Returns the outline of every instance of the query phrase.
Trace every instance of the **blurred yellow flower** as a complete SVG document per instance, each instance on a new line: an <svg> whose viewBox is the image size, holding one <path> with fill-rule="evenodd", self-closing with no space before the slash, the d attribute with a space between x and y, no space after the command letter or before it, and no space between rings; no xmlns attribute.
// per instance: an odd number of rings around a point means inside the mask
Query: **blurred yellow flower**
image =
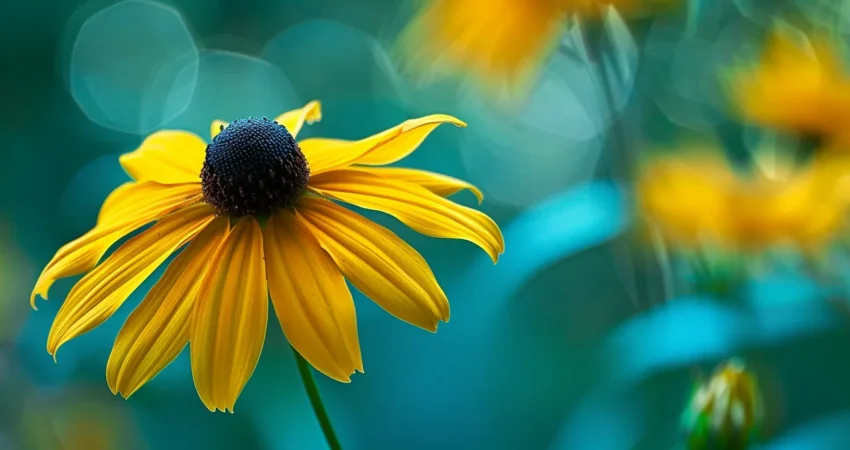
<svg viewBox="0 0 850 450"><path fill-rule="evenodd" d="M598 19L605 7L613 6L623 13L634 13L647 4L649 0L429 0L400 37L401 48L411 68L421 73L444 75L469 72L488 85L520 90L535 76L542 61L555 45L568 17L576 15L586 18Z"/></svg>
<svg viewBox="0 0 850 450"><path fill-rule="evenodd" d="M825 39L814 39L810 46L801 39L795 39L789 32L775 31L769 41L759 64L754 70L742 70L733 78L733 96L747 119L762 125L793 132L825 138L830 138L846 133L847 124L850 119L850 80L834 47Z"/></svg>
<svg viewBox="0 0 850 450"><path fill-rule="evenodd" d="M443 198L465 188L481 194L464 181L424 171L376 167L399 161L414 151L436 127L447 122L462 127L466 124L445 114L414 119L359 141L312 138L295 143L302 126L322 118L318 101L283 114L274 120L252 118L213 123L211 144L190 132L161 130L147 138L138 149L119 159L134 180L117 188L104 202L95 228L59 250L41 274L32 294L33 306L37 295L45 297L56 279L88 272L70 291L50 330L46 349L54 356L61 345L105 322L156 268L172 254L184 247L120 330L107 366L107 380L112 392L130 396L172 361L189 342L194 383L201 399L209 410L233 410L234 404L254 370L264 343L270 294L276 316L290 344L319 371L336 380L348 383L351 373L363 370L352 296L345 279L397 318L431 331L449 318L449 303L423 256L392 232L338 204L342 202L386 213L428 236L468 240L484 249L495 263L505 247L499 227L485 214ZM99 259L117 240L153 221L153 225L127 241L98 266Z"/></svg>
<svg viewBox="0 0 850 450"><path fill-rule="evenodd" d="M759 176L741 182L730 199L735 226L729 240L742 248L756 249L785 242L794 244L804 250L815 250L830 242L846 226L847 198L841 183L843 173L834 169L832 159L819 159L788 178L777 180Z"/></svg>
<svg viewBox="0 0 850 450"><path fill-rule="evenodd" d="M685 246L698 246L707 239L713 239L730 234L729 208L730 186L735 182L735 178L722 158L712 153L704 152L693 152L685 154L668 155L655 158L645 163L637 180L635 188L640 213L670 241Z"/></svg>
<svg viewBox="0 0 850 450"><path fill-rule="evenodd" d="M845 174L850 173L850 164L833 157L821 157L785 178L777 179L758 174L745 177L736 174L721 156L701 153L696 155L677 155L656 158L645 165L636 185L637 199L642 216L669 241L682 247L697 247L705 244L743 251L759 251L771 246L791 243L806 251L815 251L827 244L845 227L848 200Z"/></svg>

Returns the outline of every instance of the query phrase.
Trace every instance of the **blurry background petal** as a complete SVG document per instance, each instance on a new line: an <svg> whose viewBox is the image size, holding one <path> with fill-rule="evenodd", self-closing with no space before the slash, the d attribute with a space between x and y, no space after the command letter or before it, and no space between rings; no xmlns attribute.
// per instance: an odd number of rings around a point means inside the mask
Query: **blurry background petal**
<svg viewBox="0 0 850 450"><path fill-rule="evenodd" d="M188 106L198 71L198 49L183 19L177 10L158 3L141 0L127 0L105 8L89 17L81 26L75 40L66 44L73 46L70 57L69 86L74 99L90 119L102 126L129 133L143 134L151 131L172 119ZM172 93L175 83L182 84L178 94ZM165 102L170 107L163 109Z"/></svg>

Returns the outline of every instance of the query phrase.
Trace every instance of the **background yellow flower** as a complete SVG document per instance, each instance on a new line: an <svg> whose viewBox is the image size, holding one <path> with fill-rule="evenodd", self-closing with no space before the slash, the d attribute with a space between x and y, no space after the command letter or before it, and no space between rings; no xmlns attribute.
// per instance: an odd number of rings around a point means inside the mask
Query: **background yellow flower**
<svg viewBox="0 0 850 450"><path fill-rule="evenodd" d="M426 2L419 13L411 22L400 38L400 50L408 68L422 77L453 75L469 73L489 88L506 90L510 92L521 92L534 80L540 66L556 44L558 36L566 30L568 18L577 17L594 21L602 18L609 7L613 7L623 14L635 14L649 10L649 6L672 1L668 0L431 0Z"/></svg>
<svg viewBox="0 0 850 450"><path fill-rule="evenodd" d="M719 154L703 153L673 154L655 158L646 163L637 182L636 189L641 212L670 242L683 247L692 247L706 244L744 251L760 251L775 245L792 244L805 251L816 251L831 242L845 227L848 202L845 178L849 167L836 157L819 157L809 165L781 179L766 176L756 171L746 175L737 174Z"/></svg>
<svg viewBox="0 0 850 450"><path fill-rule="evenodd" d="M829 138L845 132L850 115L850 79L833 43L822 37L816 37L810 42L802 36L777 28L768 41L761 60L754 69L742 69L734 76L732 95L746 118L761 125L798 133Z"/></svg>

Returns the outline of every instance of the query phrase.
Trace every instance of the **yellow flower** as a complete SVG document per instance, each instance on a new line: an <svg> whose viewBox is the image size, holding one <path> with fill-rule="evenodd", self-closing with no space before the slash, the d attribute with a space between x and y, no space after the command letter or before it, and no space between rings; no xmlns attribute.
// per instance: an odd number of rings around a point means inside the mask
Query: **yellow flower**
<svg viewBox="0 0 850 450"><path fill-rule="evenodd" d="M648 1L641 0L429 0L401 36L400 42L410 65L416 70L440 75L470 72L480 80L497 87L522 88L534 77L542 61L554 47L568 17L575 15L597 19L605 6L613 6L622 12L635 12Z"/></svg>
<svg viewBox="0 0 850 450"><path fill-rule="evenodd" d="M758 174L747 177L738 176L719 155L700 154L693 156L660 158L647 164L635 185L641 214L670 241L683 247L696 247L707 244L745 251L759 251L771 246L790 243L805 251L815 251L830 242L846 226L847 190L843 183L849 166L833 157L821 157L784 179L774 179Z"/></svg>
<svg viewBox="0 0 850 450"><path fill-rule="evenodd" d="M850 79L843 69L841 60L833 47L824 39L815 39L810 47L796 40L786 32L776 31L771 38L759 64L754 70L741 72L734 80L733 94L745 117L759 124L798 133L830 138L843 133L850 118Z"/></svg>
<svg viewBox="0 0 850 450"><path fill-rule="evenodd" d="M835 171L830 161L824 159L818 161L783 180L773 180L760 177L746 181L734 193L730 203L733 209L735 225L730 239L739 247L757 249L780 243L792 243L804 250L816 250L831 241L845 226L847 200L840 187L842 173Z"/></svg>
<svg viewBox="0 0 850 450"><path fill-rule="evenodd" d="M266 332L269 293L281 328L292 346L319 371L336 380L348 383L351 373L363 370L352 297L345 279L395 317L432 332L449 317L449 302L420 254L392 232L339 205L338 201L390 214L413 229L429 236L467 240L483 248L495 263L505 247L500 230L487 215L442 198L466 188L482 198L475 186L453 178L419 170L378 167L404 159L440 124L466 125L452 116L434 115L411 120L359 141L314 138L294 141L302 126L322 118L318 101L270 120L252 118L213 123L211 144L185 131L160 131L147 138L138 149L119 159L134 180L117 188L104 202L94 229L60 249L43 271L32 294L47 297L49 287L60 278L88 272L71 290L50 330L46 349L54 356L61 345L105 322L146 278L173 253L184 247L120 330L107 366L109 389L127 398L171 362L189 342L194 383L201 399L209 410L231 410L258 362ZM151 222L156 223L119 247L109 258L96 265L108 248L120 238Z"/></svg>
<svg viewBox="0 0 850 450"><path fill-rule="evenodd" d="M656 158L645 163L635 187L640 213L650 222L669 240L684 246L697 246L704 242L729 233L729 187L735 178L722 159L714 154L702 152L693 152L683 155L676 155Z"/></svg>

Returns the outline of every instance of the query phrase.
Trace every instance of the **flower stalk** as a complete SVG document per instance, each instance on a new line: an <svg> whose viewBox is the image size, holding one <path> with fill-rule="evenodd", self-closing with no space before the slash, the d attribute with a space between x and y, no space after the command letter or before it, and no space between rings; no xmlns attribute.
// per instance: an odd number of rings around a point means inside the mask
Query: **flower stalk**
<svg viewBox="0 0 850 450"><path fill-rule="evenodd" d="M299 375L303 384L311 405L321 428L328 445L331 450L341 450L342 448L338 438L335 432L328 414L320 395L316 382L311 370L309 363L293 348Z"/></svg>

